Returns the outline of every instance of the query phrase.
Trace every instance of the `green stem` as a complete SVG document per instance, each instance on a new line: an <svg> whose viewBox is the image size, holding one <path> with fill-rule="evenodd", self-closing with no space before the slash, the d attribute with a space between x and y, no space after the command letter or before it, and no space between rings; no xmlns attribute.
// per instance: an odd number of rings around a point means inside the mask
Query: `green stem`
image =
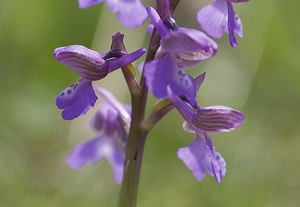
<svg viewBox="0 0 300 207"><path fill-rule="evenodd" d="M143 126L144 120L146 103L147 99L148 91L145 81L144 73L142 73L140 84L138 88L135 92L131 91L132 111L131 122L127 144L126 149L126 155L124 165L123 182L122 180L120 196L118 207L136 207L138 188L143 155L144 147L147 135L149 131ZM155 29L152 34L145 63L152 61L154 59L156 52L160 45L160 36ZM171 0L171 4L174 11L180 0L174 0L173 5ZM127 82L130 89L135 88L134 84ZM152 128L154 124L150 124L148 128ZM171 110L171 107L167 107L167 111ZM161 117L156 118L159 120Z"/></svg>
<svg viewBox="0 0 300 207"><path fill-rule="evenodd" d="M119 203L118 207L136 207L137 196L139 180L140 173L145 142L148 131L146 131L142 128L142 124L144 119L146 103L148 91L147 87L145 83L144 75L142 75L140 85L140 90L135 92L136 93L131 93L132 105L132 115L131 124L127 143L126 150L126 156L124 166L123 180L122 182ZM159 42L158 37L160 36L156 33L152 35L145 63L153 60L157 49L159 46Z"/></svg>
<svg viewBox="0 0 300 207"><path fill-rule="evenodd" d="M147 134L147 132L143 131L140 125L143 117L141 116L143 109L141 101L141 96L134 96L133 99L132 108L135 109L132 113L132 120L130 129L128 143L127 141L126 157L124 165L124 171L120 197L119 207L135 207L136 205L137 196L139 180L140 173L142 161L144 146Z"/></svg>

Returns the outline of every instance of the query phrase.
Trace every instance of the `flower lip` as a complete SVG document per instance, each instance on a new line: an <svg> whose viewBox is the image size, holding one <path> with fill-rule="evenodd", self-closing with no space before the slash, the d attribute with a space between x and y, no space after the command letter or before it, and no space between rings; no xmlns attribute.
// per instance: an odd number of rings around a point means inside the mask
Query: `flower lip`
<svg viewBox="0 0 300 207"><path fill-rule="evenodd" d="M103 134L95 138L86 142L80 144L73 148L73 149L70 153L66 159L66 161L70 168L77 170L84 166L86 164L94 164L104 158L106 158L113 169L116 183L120 184L122 180L124 161L124 159L118 146L117 140L116 140L111 137L106 135L107 134Z"/></svg>
<svg viewBox="0 0 300 207"><path fill-rule="evenodd" d="M59 109L63 109L62 115L63 119L67 120L71 120L79 116L79 115L83 115L92 107L93 107L97 99L97 97L95 94L90 80L81 79L81 80L67 88L58 95L56 99L56 104Z"/></svg>
<svg viewBox="0 0 300 207"><path fill-rule="evenodd" d="M221 155L213 145L211 140L207 133L197 133L197 136L192 143L188 146L181 148L177 151L178 158L182 160L187 167L192 171L194 175L197 180L201 180L205 177L207 172L212 176L214 176L218 184L220 184L222 178L224 178L226 173L226 163L224 159Z"/></svg>

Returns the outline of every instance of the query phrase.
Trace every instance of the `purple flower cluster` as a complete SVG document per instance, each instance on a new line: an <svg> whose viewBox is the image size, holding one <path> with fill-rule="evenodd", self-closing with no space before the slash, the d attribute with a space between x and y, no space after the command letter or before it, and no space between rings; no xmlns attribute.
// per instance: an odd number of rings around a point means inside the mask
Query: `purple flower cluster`
<svg viewBox="0 0 300 207"><path fill-rule="evenodd" d="M124 161L132 159L125 156L132 154L127 152L132 149L128 145L130 139L138 132L148 132L149 126L155 124L173 108L177 109L184 118L183 129L188 132L193 133L197 136L190 145L179 149L177 155L193 173L197 180L202 180L206 174L206 170L219 184L226 173L226 163L224 159L214 146L208 133L231 132L244 122L244 114L236 110L225 106L201 107L196 100L196 95L205 77L205 72L194 79L187 73L186 69L199 64L215 56L218 46L214 40L208 37L221 38L223 31L228 32L231 46L236 48L237 44L234 33L242 38L243 34L241 21L233 9L232 3L246 2L250 0L217 0L213 3L202 8L197 15L197 19L203 31L189 28L179 27L173 17L172 1L166 0L157 1L157 10L151 7L145 8L140 0L105 0L106 4L112 12L117 12L118 17L122 24L130 28L142 25L148 15L153 24L148 26L148 30L151 36L151 40L146 60L143 65L141 82L138 83L132 63L138 59L147 51L143 48L128 54L123 43L124 35L117 33L113 36L111 50L101 54L95 51L80 45L73 45L55 49L54 54L55 59L69 67L79 75L81 79L60 93L56 99L57 108L62 109L62 117L66 120L70 120L84 114L95 105L97 98L95 91L103 97L104 101L92 119L91 125L98 133L97 137L75 147L67 158L68 165L73 169L78 169L87 163L93 164L105 157L110 164L114 172L116 182L121 184L124 171ZM133 107L120 103L111 93L104 89L93 85L95 81L100 80L121 67L134 103ZM161 100L153 108L147 120L144 117L147 94L148 90ZM104 1L104 0L79 0L79 8L86 8Z"/></svg>

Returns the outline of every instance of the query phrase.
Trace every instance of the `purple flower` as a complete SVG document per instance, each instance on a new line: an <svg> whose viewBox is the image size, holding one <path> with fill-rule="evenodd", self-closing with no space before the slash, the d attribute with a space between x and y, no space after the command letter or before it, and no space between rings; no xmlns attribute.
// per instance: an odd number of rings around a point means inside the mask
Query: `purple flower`
<svg viewBox="0 0 300 207"><path fill-rule="evenodd" d="M141 2L140 0L107 0L105 1L107 5L112 12L117 12L117 14L118 18L123 25L130 28L134 28L143 24L147 17L147 13L145 8ZM79 8L86 8L102 2L105 0L80 0L78 1L79 5Z"/></svg>
<svg viewBox="0 0 300 207"><path fill-rule="evenodd" d="M124 157L124 143L127 139L127 135L124 129L124 121L125 120L121 121L122 117L130 117L130 109L128 106L124 105L116 100L114 96L104 89L100 88L96 90L109 96L103 97L106 99L104 103L102 103L98 111L92 119L91 122L92 127L99 132L99 136L95 138L84 143L80 144L73 149L67 158L66 161L71 168L76 170L80 168L87 163L94 164L99 161L104 157L107 159L113 170L116 183L120 184L122 180L123 173ZM123 142L122 149L119 148L118 142ZM127 124L130 125L130 118L129 119Z"/></svg>
<svg viewBox="0 0 300 207"><path fill-rule="evenodd" d="M168 87L168 98L174 105L184 118L185 120L183 127L186 131L197 134L196 138L189 146L178 149L178 156L193 173L197 180L202 180L205 176L205 169L212 176L216 178L217 183L221 183L221 178L224 178L226 171L226 164L223 158L213 145L208 133L229 132L233 130L243 123L244 119L243 113L228 107L223 106L199 107L201 106L192 107L189 102L184 101L179 97L174 94L170 87Z"/></svg>
<svg viewBox="0 0 300 207"><path fill-rule="evenodd" d="M184 28L179 28L173 18L166 15L163 21L154 8L148 7L147 10L150 18L161 37L161 45L156 54L154 61L145 64L144 72L148 88L156 97L161 98L167 96L167 86L170 87L175 95L183 95L190 99L194 99L196 95L196 89L192 77L185 73L184 68L197 64L204 60L214 56L217 50L217 46L215 42L208 37L203 33L197 30Z"/></svg>
<svg viewBox="0 0 300 207"><path fill-rule="evenodd" d="M163 20L161 19L156 10L150 7L147 7L147 11L150 18L161 37L161 45L160 50L156 56L162 56L166 53L177 53L180 57L184 63L189 63L188 65L193 65L197 64L206 59L210 58L214 56L218 48L217 44L213 40L203 33L201 31L193 29L178 27L174 19L169 16L165 16ZM169 13L166 10L165 13ZM194 62L192 64L189 62Z"/></svg>
<svg viewBox="0 0 300 207"><path fill-rule="evenodd" d="M202 180L206 175L206 170L211 176L215 176L217 183L221 183L221 178L224 178L226 173L226 163L222 156L216 149L213 145L210 138L207 133L203 133L197 132L197 136L194 140L189 146L178 149L177 155L192 172L197 180Z"/></svg>
<svg viewBox="0 0 300 207"><path fill-rule="evenodd" d="M200 10L197 15L197 19L202 29L207 32L207 34L213 37L218 38L222 37L222 28L224 27L225 32L229 33L229 37L230 43L232 47L236 47L237 43L234 35L234 31L241 38L243 37L243 33L241 20L235 12L233 8L232 3L248 2L250 0L217 0L211 4L206 6Z"/></svg>
<svg viewBox="0 0 300 207"><path fill-rule="evenodd" d="M108 52L101 54L95 51L80 45L72 45L70 46L57 48L54 52L54 57L60 62L66 65L76 72L81 76L82 80L70 86L59 94L56 99L56 104L59 109L63 109L62 116L64 119L69 120L76 118L80 115L84 115L95 103L97 99L92 86L92 82L104 78L108 73L112 72L121 67L128 65L137 59L145 53L145 49L141 49L127 55L124 51L112 50ZM117 58L113 58L122 55L124 56Z"/></svg>

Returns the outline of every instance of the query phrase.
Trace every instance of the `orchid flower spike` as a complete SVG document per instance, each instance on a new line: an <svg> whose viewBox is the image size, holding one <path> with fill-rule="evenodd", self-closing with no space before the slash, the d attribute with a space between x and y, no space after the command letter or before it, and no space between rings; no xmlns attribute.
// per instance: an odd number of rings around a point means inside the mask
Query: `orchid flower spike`
<svg viewBox="0 0 300 207"><path fill-rule="evenodd" d="M222 37L222 28L224 27L225 32L229 33L229 37L230 43L232 47L236 47L237 43L234 35L234 31L241 39L243 36L243 30L241 20L235 12L233 8L232 3L238 3L247 2L250 0L217 0L211 4L204 7L197 13L197 19L200 25L202 30L206 31L207 34L213 37L218 38Z"/></svg>

